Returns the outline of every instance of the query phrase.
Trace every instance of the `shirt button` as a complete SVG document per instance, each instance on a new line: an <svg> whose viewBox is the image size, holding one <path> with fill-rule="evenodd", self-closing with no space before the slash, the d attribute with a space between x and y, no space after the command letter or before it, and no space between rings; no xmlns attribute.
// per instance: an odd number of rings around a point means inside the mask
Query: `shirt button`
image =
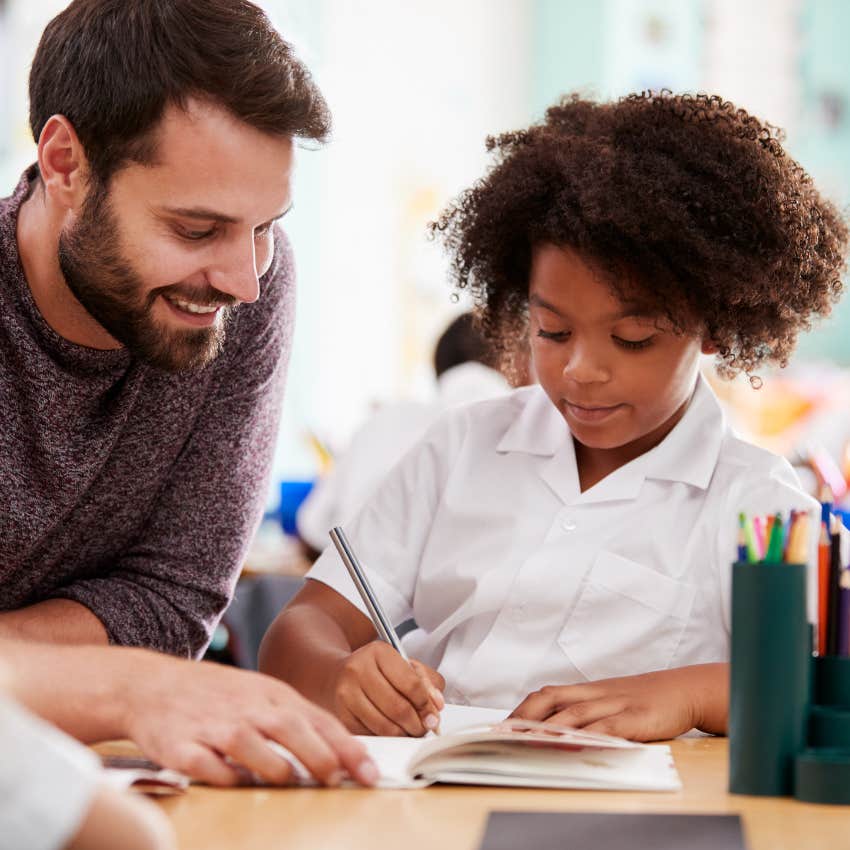
<svg viewBox="0 0 850 850"><path fill-rule="evenodd" d="M575 530L577 526L576 522L571 518L565 518L562 522L562 528L566 531L570 532Z"/></svg>

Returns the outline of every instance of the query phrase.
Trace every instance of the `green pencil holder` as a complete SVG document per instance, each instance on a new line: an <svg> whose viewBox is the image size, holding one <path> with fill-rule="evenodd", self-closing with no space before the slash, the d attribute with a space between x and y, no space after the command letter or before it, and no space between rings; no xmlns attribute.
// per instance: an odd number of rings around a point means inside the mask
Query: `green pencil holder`
<svg viewBox="0 0 850 850"><path fill-rule="evenodd" d="M796 759L806 746L807 712L811 689L811 631L806 618L806 566L798 564L737 563L733 566L729 728L729 789L731 793L780 796L793 793Z"/></svg>
<svg viewBox="0 0 850 850"><path fill-rule="evenodd" d="M850 750L850 709L839 708L831 706L814 705L810 707L808 742L809 746L815 748L838 748Z"/></svg>
<svg viewBox="0 0 850 850"><path fill-rule="evenodd" d="M814 658L814 702L819 705L842 707L850 710L850 657L836 656L820 656Z"/></svg>
<svg viewBox="0 0 850 850"><path fill-rule="evenodd" d="M795 761L795 797L803 802L844 805L850 804L850 749L836 749L810 749L801 753Z"/></svg>

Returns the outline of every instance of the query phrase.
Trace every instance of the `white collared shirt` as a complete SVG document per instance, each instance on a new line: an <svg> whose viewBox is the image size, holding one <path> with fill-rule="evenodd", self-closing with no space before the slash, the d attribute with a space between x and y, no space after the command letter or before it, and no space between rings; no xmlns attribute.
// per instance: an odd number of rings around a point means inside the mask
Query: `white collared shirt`
<svg viewBox="0 0 850 850"><path fill-rule="evenodd" d="M738 511L765 514L796 509L817 510L817 502L800 490L796 476L786 460L738 439L729 429L713 392L701 377L684 417L660 444L581 493L572 439L564 419L539 386L523 388L506 397L466 406L444 415L388 475L346 530L390 619L397 624L412 616L419 627L403 638L408 654L435 668L446 678L446 701L510 708L545 684L568 684L728 659L731 566L736 557ZM363 611L364 606L335 550L325 550L307 577L327 583Z"/></svg>

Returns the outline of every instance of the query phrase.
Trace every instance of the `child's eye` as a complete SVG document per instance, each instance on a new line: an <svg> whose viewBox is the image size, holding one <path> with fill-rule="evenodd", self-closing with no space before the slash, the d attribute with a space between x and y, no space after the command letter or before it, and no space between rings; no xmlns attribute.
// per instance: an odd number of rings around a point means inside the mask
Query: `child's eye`
<svg viewBox="0 0 850 850"><path fill-rule="evenodd" d="M567 331L562 331L554 332L546 331L542 329L538 329L537 336L544 339L562 342L568 339L571 333Z"/></svg>
<svg viewBox="0 0 850 850"><path fill-rule="evenodd" d="M653 335L651 335L641 340L628 340L614 336L612 337L617 344L624 348L631 350L639 350L647 348L652 343Z"/></svg>
<svg viewBox="0 0 850 850"><path fill-rule="evenodd" d="M256 228L254 232L254 238L258 239L264 236L268 235L271 230L271 223Z"/></svg>

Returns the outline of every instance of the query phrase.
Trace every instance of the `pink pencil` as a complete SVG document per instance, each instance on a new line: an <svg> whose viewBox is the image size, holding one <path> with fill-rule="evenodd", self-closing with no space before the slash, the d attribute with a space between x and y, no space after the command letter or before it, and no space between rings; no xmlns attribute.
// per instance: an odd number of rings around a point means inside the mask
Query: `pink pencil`
<svg viewBox="0 0 850 850"><path fill-rule="evenodd" d="M763 516L754 516L752 520L756 540L756 544L758 551L758 555L759 559L763 559L766 551L766 543L765 524Z"/></svg>

